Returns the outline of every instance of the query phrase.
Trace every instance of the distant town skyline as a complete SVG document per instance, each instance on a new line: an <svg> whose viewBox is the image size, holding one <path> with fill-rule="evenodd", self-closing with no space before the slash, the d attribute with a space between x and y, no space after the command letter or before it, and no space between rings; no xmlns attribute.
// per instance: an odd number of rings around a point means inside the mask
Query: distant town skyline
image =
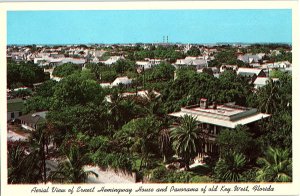
<svg viewBox="0 0 300 196"><path fill-rule="evenodd" d="M9 11L7 14L7 44L11 45L16 44L20 45L33 44L49 45L70 44L115 44L138 43L158 43L167 42L167 35L169 43L187 43L204 44L227 43L292 43L292 13L290 9L257 9L249 10L240 9L236 10L116 10L82 11Z"/></svg>

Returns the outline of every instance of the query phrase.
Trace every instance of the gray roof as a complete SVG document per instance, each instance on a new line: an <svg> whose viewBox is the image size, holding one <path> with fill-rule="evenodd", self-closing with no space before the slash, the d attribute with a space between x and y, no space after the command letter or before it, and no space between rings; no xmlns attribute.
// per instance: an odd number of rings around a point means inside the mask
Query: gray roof
<svg viewBox="0 0 300 196"><path fill-rule="evenodd" d="M45 119L47 111L45 111L41 112L31 113L18 117L18 119L25 122L29 124L37 124L37 123L45 121Z"/></svg>
<svg viewBox="0 0 300 196"><path fill-rule="evenodd" d="M181 65L189 65L202 66L206 66L207 64L206 60L205 59L193 58L186 57L185 59L178 59L176 63L174 64Z"/></svg>
<svg viewBox="0 0 300 196"><path fill-rule="evenodd" d="M264 69L254 68L245 68L241 67L237 70L237 74L239 75L246 76L252 76L256 74L256 75L260 75L258 74Z"/></svg>
<svg viewBox="0 0 300 196"><path fill-rule="evenodd" d="M257 63L260 59L261 61L261 57L257 55L254 55L246 54L244 55L239 57L238 59L246 63Z"/></svg>

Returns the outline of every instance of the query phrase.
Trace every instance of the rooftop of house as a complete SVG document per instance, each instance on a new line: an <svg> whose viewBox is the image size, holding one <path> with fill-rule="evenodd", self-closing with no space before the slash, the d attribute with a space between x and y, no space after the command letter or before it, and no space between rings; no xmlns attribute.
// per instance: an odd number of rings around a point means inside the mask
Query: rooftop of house
<svg viewBox="0 0 300 196"><path fill-rule="evenodd" d="M184 65L182 64L189 65L199 65L203 64L205 65L207 64L206 60L201 58L195 57L187 57L184 59L176 59L178 60L174 63L177 65Z"/></svg>
<svg viewBox="0 0 300 196"><path fill-rule="evenodd" d="M24 106L24 100L20 98L15 98L17 99L11 99L7 100L7 112L19 111L23 111L22 110Z"/></svg>
<svg viewBox="0 0 300 196"><path fill-rule="evenodd" d="M12 90L14 91L25 90L29 89L29 88L25 86L21 86L23 87L19 87Z"/></svg>
<svg viewBox="0 0 300 196"><path fill-rule="evenodd" d="M241 55L237 58L240 60L244 62L252 63L253 62L258 62L262 57L261 55L251 54L244 54L246 55Z"/></svg>
<svg viewBox="0 0 300 196"><path fill-rule="evenodd" d="M270 116L269 114L259 113L256 108L249 108L236 105L232 103L228 103L221 105L212 105L205 107L200 107L199 105L195 105L182 108L181 107L181 111L169 114L170 115L176 117L182 117L185 115L190 115L196 118L200 122L211 124L224 127L231 128L235 128L238 124L243 125L251 123Z"/></svg>
<svg viewBox="0 0 300 196"><path fill-rule="evenodd" d="M111 87L111 83L100 83L101 87L105 88L110 87Z"/></svg>
<svg viewBox="0 0 300 196"><path fill-rule="evenodd" d="M152 64L148 61L136 61L136 64L139 65L145 65Z"/></svg>
<svg viewBox="0 0 300 196"><path fill-rule="evenodd" d="M254 84L254 88L257 89L262 87L268 84L268 83L270 79L269 77L257 77L253 84ZM279 78L272 78L271 80L274 82L279 81Z"/></svg>
<svg viewBox="0 0 300 196"><path fill-rule="evenodd" d="M132 80L133 79L130 79L126 76L122 77L120 77L116 78L112 84L110 85L115 86L121 84L128 85L126 84L131 84Z"/></svg>
<svg viewBox="0 0 300 196"><path fill-rule="evenodd" d="M112 64L121 59L126 59L122 56L110 56L110 58L103 62L106 64Z"/></svg>
<svg viewBox="0 0 300 196"><path fill-rule="evenodd" d="M249 68L241 67L237 70L237 74L240 75L251 75L255 74L257 75L264 69L256 68Z"/></svg>
<svg viewBox="0 0 300 196"><path fill-rule="evenodd" d="M44 121L46 117L47 111L40 111L42 112L31 113L21 116L18 118L20 120L30 124L36 124L40 122L43 122Z"/></svg>
<svg viewBox="0 0 300 196"><path fill-rule="evenodd" d="M150 97L154 97L156 98L162 95L158 92L154 90L153 91L143 90L139 90L141 91L133 92L125 92L119 95L122 97L135 96L135 95L145 98L150 99ZM105 101L112 102L111 99L111 95L108 95L104 98L107 100Z"/></svg>
<svg viewBox="0 0 300 196"><path fill-rule="evenodd" d="M266 77L257 77L255 81L254 80L254 85L266 85L270 78ZM277 81L280 79L278 78L272 78L273 81Z"/></svg>

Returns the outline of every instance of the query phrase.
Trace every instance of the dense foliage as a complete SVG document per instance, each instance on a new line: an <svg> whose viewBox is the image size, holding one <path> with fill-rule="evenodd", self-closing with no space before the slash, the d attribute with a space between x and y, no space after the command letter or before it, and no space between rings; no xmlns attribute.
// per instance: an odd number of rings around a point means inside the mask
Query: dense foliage
<svg viewBox="0 0 300 196"><path fill-rule="evenodd" d="M81 66L74 64L71 63L68 63L55 67L52 74L55 76L60 77L64 77L72 74L76 72L81 70Z"/></svg>
<svg viewBox="0 0 300 196"><path fill-rule="evenodd" d="M33 87L33 84L42 82L48 79L50 75L45 74L42 68L39 67L30 62L26 62L28 63L23 62L17 63L12 61L8 61L7 66L7 86L10 90L11 89L17 88L23 86Z"/></svg>
<svg viewBox="0 0 300 196"><path fill-rule="evenodd" d="M137 45L133 53L131 48L125 48L132 60L120 60L110 66L99 64L88 63L82 71L74 65L68 64L57 67L55 73L64 78L59 82L46 79L39 67L29 64L8 63L8 86L29 85L38 82L43 82L32 91L25 104L25 113L45 110L49 111L44 126L31 138L30 143L9 143L8 162L9 183L34 183L47 181L73 183L85 182L87 175L94 173L83 169L87 165L96 165L102 168L111 168L128 172L137 172L140 180L165 183L170 182L217 182L292 181L291 155L292 147L292 75L278 71L273 73L273 77L279 78L278 82L271 80L263 87L256 89L243 78L239 76L232 70L228 70L215 77L207 72L199 73L192 67L184 67L176 69L168 62L185 56L176 50L176 46L162 46L146 48ZM190 169L190 165L195 157L203 152L202 130L195 119L189 116L175 120L166 114L179 110L184 106L199 104L199 97L221 104L231 102L247 107L253 107L272 116L248 126L239 126L234 129L223 129L215 140L220 148L218 154L212 154L205 159L206 165ZM129 88L122 87L102 88L98 82L112 82L116 77L131 75L134 80L134 86ZM168 60L138 74L133 60L139 60L145 58L166 58ZM236 63L235 51L225 45L223 50L215 55L216 65ZM61 159L58 170L50 175L45 175L45 159L54 155ZM266 46L253 46L247 50L264 52ZM192 47L187 55L198 55L200 49ZM147 90L144 96L136 96L137 90ZM132 95L124 96L124 92L132 92ZM48 144L53 144L54 148L48 149ZM177 171L181 168L186 168L182 171Z"/></svg>

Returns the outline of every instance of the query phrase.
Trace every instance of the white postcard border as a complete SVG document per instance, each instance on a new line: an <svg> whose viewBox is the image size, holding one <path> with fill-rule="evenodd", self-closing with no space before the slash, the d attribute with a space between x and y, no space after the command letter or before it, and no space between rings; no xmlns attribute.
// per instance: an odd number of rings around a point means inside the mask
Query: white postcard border
<svg viewBox="0 0 300 196"><path fill-rule="evenodd" d="M179 1L173 2L169 1L157 2L143 1L141 2L69 2L65 3L59 2L36 2L26 3L22 2L6 3L0 3L0 69L1 87L0 96L1 112L0 116L1 144L1 191L3 195L40 195L40 194L31 194L30 191L34 186L43 187L59 187L67 190L81 186L86 188L96 186L99 190L103 186L107 188L130 188L137 189L141 186L154 189L174 186L179 188L182 187L196 187L203 188L215 185L213 184L130 184L111 184L61 185L54 185L50 184L42 185L7 185L7 167L6 140L7 136L6 129L6 65L6 11L37 10L128 10L162 10L183 9L187 10L192 9L284 9L292 9L292 24L293 70L293 162L293 183L260 183L256 184L250 183L237 184L231 183L223 184L214 184L219 186L224 185L228 187L233 187L236 185L253 187L255 185L267 186L270 185L276 190L273 192L230 192L229 194L225 192L172 192L162 193L164 192L144 193L132 192L131 195L150 195L154 194L163 195L238 195L292 195L299 194L300 176L300 163L298 138L300 138L300 132L299 113L300 105L299 93L300 75L299 62L300 53L299 46L300 42L299 37L299 5L298 1L212 1ZM98 192L90 193L78 193L74 192L73 195L118 195L116 192L112 193L105 192L105 193ZM60 193L55 193L58 195L71 195L67 192L66 194ZM41 195L53 195L52 192L41 194ZM119 195L127 195L126 193L120 193Z"/></svg>

